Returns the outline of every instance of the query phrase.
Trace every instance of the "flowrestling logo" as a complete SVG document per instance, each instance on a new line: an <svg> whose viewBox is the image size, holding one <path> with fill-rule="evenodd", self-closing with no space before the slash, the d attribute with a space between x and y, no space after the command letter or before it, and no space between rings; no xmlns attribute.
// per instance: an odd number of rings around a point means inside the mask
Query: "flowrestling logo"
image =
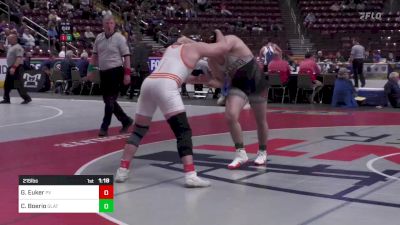
<svg viewBox="0 0 400 225"><path fill-rule="evenodd" d="M383 13L379 12L359 12L361 22L362 21L373 21L377 20L382 21L382 17Z"/></svg>

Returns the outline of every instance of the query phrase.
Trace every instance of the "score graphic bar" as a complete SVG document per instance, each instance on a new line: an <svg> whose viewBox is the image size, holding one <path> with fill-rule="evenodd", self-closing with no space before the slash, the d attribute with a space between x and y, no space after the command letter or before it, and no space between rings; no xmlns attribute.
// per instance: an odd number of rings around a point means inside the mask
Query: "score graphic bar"
<svg viewBox="0 0 400 225"><path fill-rule="evenodd" d="M19 213L87 213L110 212L114 212L114 204L113 175L82 175L72 176L36 175L21 175L19 178L19 185L18 189L19 197Z"/></svg>

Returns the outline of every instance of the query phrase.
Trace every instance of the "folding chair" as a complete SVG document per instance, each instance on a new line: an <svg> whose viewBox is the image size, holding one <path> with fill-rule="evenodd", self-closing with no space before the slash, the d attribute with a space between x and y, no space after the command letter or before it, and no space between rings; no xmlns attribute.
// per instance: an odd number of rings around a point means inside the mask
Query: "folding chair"
<svg viewBox="0 0 400 225"><path fill-rule="evenodd" d="M281 78L279 72L279 71L276 73L272 73L268 74L268 79L269 85L268 92L269 94L269 90L272 90L272 95L274 99L275 97L274 90L277 89L281 89L283 93L282 94L282 98L281 102L283 105L285 97L289 97L289 103L290 101L289 89L287 95L285 95L287 86L282 84Z"/></svg>
<svg viewBox="0 0 400 225"><path fill-rule="evenodd" d="M100 74L98 70L94 71L95 74L93 79L91 83L91 87L90 90L89 95L92 95L92 92L95 85L99 85L97 86L100 87Z"/></svg>
<svg viewBox="0 0 400 225"><path fill-rule="evenodd" d="M303 91L313 91L314 93L315 89L313 83L310 76L307 74L299 74L297 78L297 87L295 99L295 103L297 103L298 95L299 90L301 89Z"/></svg>
<svg viewBox="0 0 400 225"><path fill-rule="evenodd" d="M61 88L60 93L63 93L65 88L66 82L63 77L60 69L57 69L56 67L54 68L53 68L51 72L50 79L53 84L54 89L54 93L56 90L57 84L60 84Z"/></svg>

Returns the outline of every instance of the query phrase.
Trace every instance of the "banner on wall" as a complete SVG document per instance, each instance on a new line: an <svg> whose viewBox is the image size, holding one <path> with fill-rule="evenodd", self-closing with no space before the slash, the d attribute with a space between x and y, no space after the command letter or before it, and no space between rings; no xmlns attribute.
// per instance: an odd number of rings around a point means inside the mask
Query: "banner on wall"
<svg viewBox="0 0 400 225"><path fill-rule="evenodd" d="M365 79L370 80L386 80L388 75L388 64L386 63L364 63L363 66L363 72Z"/></svg>
<svg viewBox="0 0 400 225"><path fill-rule="evenodd" d="M25 71L23 75L23 84L26 89L30 92L36 92L38 91L44 86L45 82L45 75L43 74L38 70L31 70L29 71Z"/></svg>
<svg viewBox="0 0 400 225"><path fill-rule="evenodd" d="M35 69L30 71L25 72L24 78L24 82L25 86L30 91L36 91L40 89L40 88L43 84L43 78L41 74L40 67L43 62L47 60L47 58L32 58L31 61L31 66ZM0 58L0 87L3 87L3 85L5 78L7 69L7 65L6 60L5 58ZM150 72L152 72L156 69L159 64L161 57L149 57L148 59L148 63L150 70ZM60 64L62 60L63 59L55 59L55 63L54 66L60 68ZM74 59L75 61L79 59Z"/></svg>
<svg viewBox="0 0 400 225"><path fill-rule="evenodd" d="M150 72L153 72L158 66L161 60L161 57L149 57L148 62L150 70Z"/></svg>
<svg viewBox="0 0 400 225"><path fill-rule="evenodd" d="M6 60L5 58L0 58L0 81L4 81L5 79L7 69L7 65Z"/></svg>

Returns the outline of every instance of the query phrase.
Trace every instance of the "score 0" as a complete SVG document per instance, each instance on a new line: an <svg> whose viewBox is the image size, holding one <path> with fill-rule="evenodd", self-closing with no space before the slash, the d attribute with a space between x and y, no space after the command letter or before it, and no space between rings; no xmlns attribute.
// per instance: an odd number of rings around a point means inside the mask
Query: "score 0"
<svg viewBox="0 0 400 225"><path fill-rule="evenodd" d="M100 185L99 188L99 212L113 212L114 208L114 203L113 198L114 194L113 189L113 185Z"/></svg>

